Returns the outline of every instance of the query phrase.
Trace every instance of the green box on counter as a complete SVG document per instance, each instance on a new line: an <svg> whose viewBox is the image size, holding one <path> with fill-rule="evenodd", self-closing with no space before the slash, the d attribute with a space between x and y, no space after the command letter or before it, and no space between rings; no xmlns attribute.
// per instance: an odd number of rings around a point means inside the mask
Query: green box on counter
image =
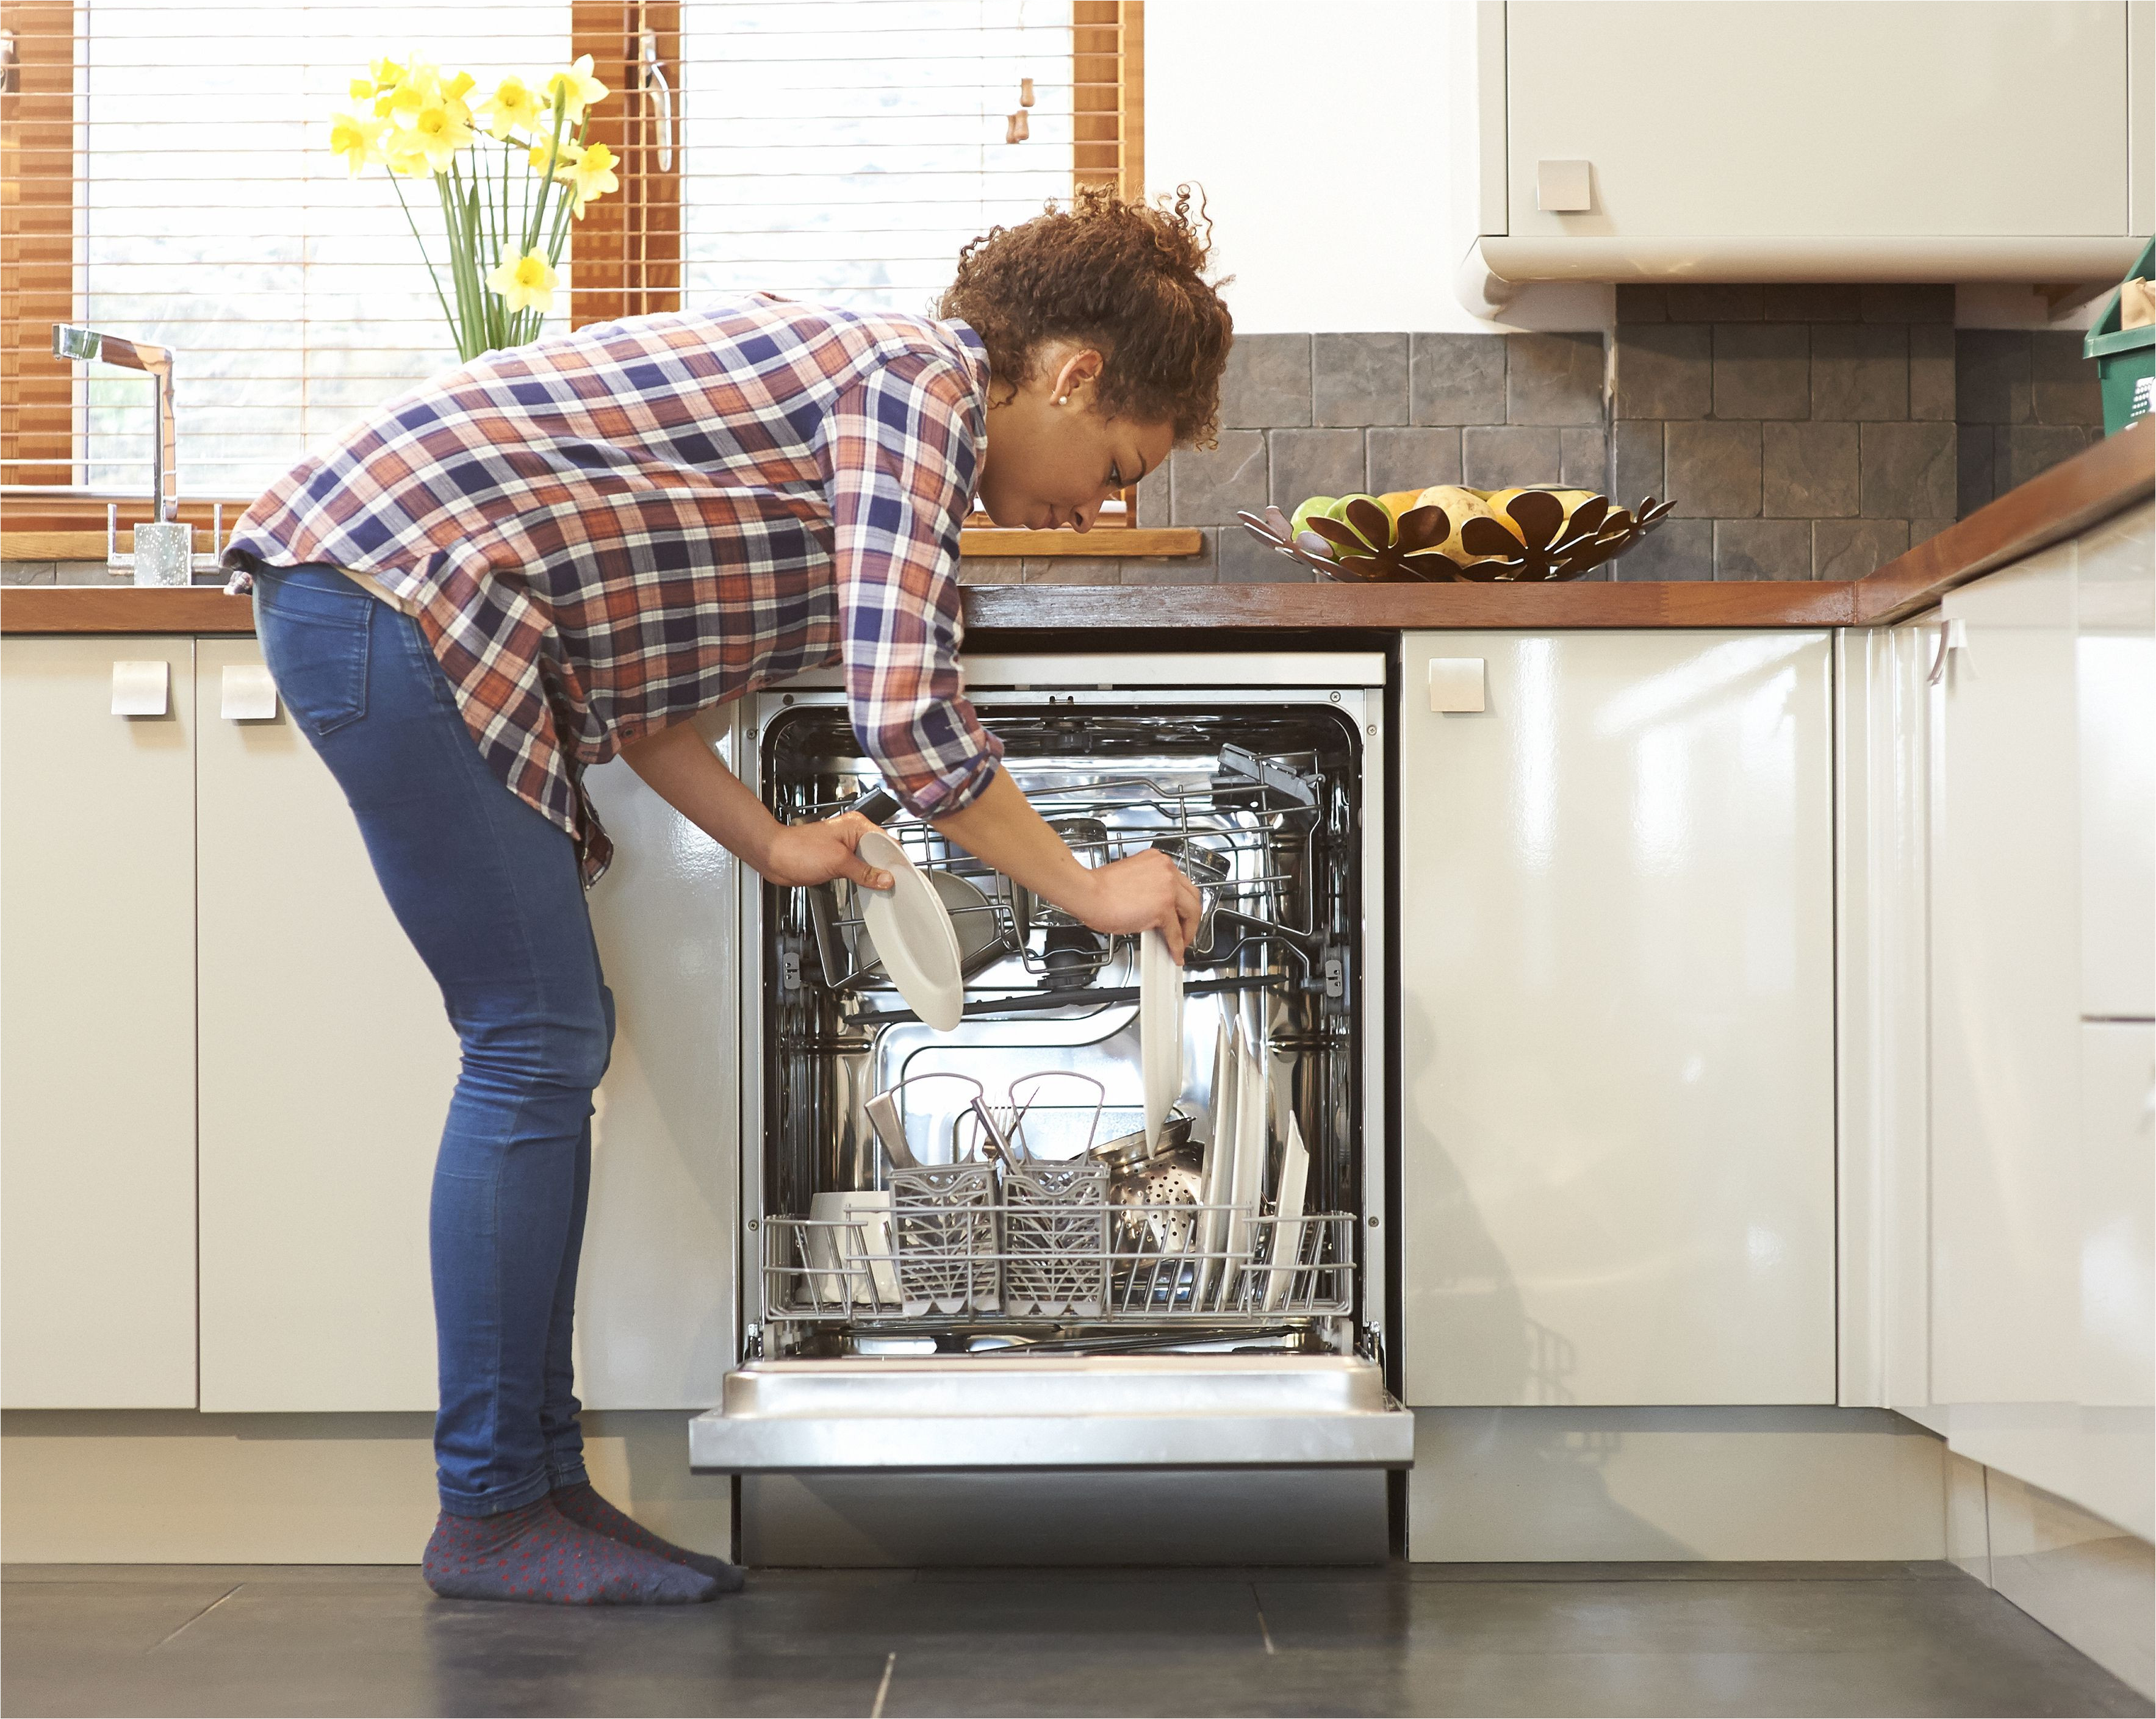
<svg viewBox="0 0 2156 1719"><path fill-rule="evenodd" d="M2121 323L2124 284L2085 338L2084 355L2097 363L2107 434L2116 434L2137 418L2156 413L2156 324L2123 330ZM2126 279L2150 279L2156 268L2156 239L2145 247Z"/></svg>

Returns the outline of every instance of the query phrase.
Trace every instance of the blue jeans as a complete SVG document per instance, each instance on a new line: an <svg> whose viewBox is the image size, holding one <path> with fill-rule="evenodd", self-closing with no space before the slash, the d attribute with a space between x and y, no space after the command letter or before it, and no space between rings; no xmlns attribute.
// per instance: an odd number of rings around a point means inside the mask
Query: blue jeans
<svg viewBox="0 0 2156 1719"><path fill-rule="evenodd" d="M418 624L326 565L257 566L254 605L259 643L283 700L346 795L391 908L437 983L461 1044L461 1064L431 1188L430 1250L440 1387L435 1440L442 1505L454 1514L482 1516L519 1507L585 1478L572 1374L572 1321L590 1174L592 1096L609 1060L613 1020L570 837L510 792L485 764Z"/></svg>

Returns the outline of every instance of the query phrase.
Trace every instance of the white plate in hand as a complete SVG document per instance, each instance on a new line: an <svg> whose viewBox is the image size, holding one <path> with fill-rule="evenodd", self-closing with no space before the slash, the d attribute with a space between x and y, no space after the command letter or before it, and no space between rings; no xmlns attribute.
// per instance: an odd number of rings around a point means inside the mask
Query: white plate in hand
<svg viewBox="0 0 2156 1719"><path fill-rule="evenodd" d="M1183 972L1158 931L1143 931L1140 945L1140 1026L1145 1135L1149 1150L1157 1147L1162 1126L1183 1089Z"/></svg>
<svg viewBox="0 0 2156 1719"><path fill-rule="evenodd" d="M909 1008L927 1024L940 1033L953 1030L963 1019L963 985L960 947L945 904L926 875L916 869L896 840L879 830L863 834L857 851L865 864L891 874L894 885L888 891L855 886L855 898L864 922L886 971Z"/></svg>

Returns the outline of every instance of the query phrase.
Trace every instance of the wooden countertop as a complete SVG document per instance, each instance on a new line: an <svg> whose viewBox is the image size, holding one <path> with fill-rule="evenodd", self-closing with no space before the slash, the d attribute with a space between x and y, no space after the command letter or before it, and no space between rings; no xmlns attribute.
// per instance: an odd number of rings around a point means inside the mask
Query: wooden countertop
<svg viewBox="0 0 2156 1719"><path fill-rule="evenodd" d="M1226 634L1292 634L1310 644L1406 629L1850 627L1887 624L1935 603L1944 593L2156 495L2156 418L2145 418L2031 480L1858 582L1578 582L1543 584L1297 584L1162 587L1045 585L967 587L964 597L969 643L1006 647L1071 643L1069 634L1116 634L1117 644L1184 648ZM245 634L252 631L251 603L213 589L18 586L0 592L0 634Z"/></svg>

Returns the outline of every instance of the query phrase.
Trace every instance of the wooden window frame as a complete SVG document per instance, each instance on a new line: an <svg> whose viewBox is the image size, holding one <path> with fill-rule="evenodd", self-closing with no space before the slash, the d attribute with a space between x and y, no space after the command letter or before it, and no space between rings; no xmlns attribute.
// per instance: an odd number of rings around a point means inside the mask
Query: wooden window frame
<svg viewBox="0 0 2156 1719"><path fill-rule="evenodd" d="M17 32L19 60L0 100L0 458L52 461L49 464L0 466L5 482L69 484L74 473L74 368L50 358L49 325L74 320L75 250L74 0L13 0L6 27ZM593 112L592 134L619 157L619 193L595 202L576 229L570 270L571 327L680 308L681 290L680 0L572 0L572 56L591 54L596 76L621 97ZM1073 0L1074 182L1111 185L1126 198L1143 197L1143 0ZM107 504L90 497L8 495L0 558L102 559ZM1102 519L1103 535L968 529L968 552L998 555L1190 554L1202 546L1195 531L1139 531L1134 486L1124 491L1125 511ZM184 498L177 516L207 529L218 505L228 525L254 497ZM121 531L150 518L147 497L119 505ZM673 110L644 65L644 33L649 32ZM50 427L57 407L68 428Z"/></svg>

